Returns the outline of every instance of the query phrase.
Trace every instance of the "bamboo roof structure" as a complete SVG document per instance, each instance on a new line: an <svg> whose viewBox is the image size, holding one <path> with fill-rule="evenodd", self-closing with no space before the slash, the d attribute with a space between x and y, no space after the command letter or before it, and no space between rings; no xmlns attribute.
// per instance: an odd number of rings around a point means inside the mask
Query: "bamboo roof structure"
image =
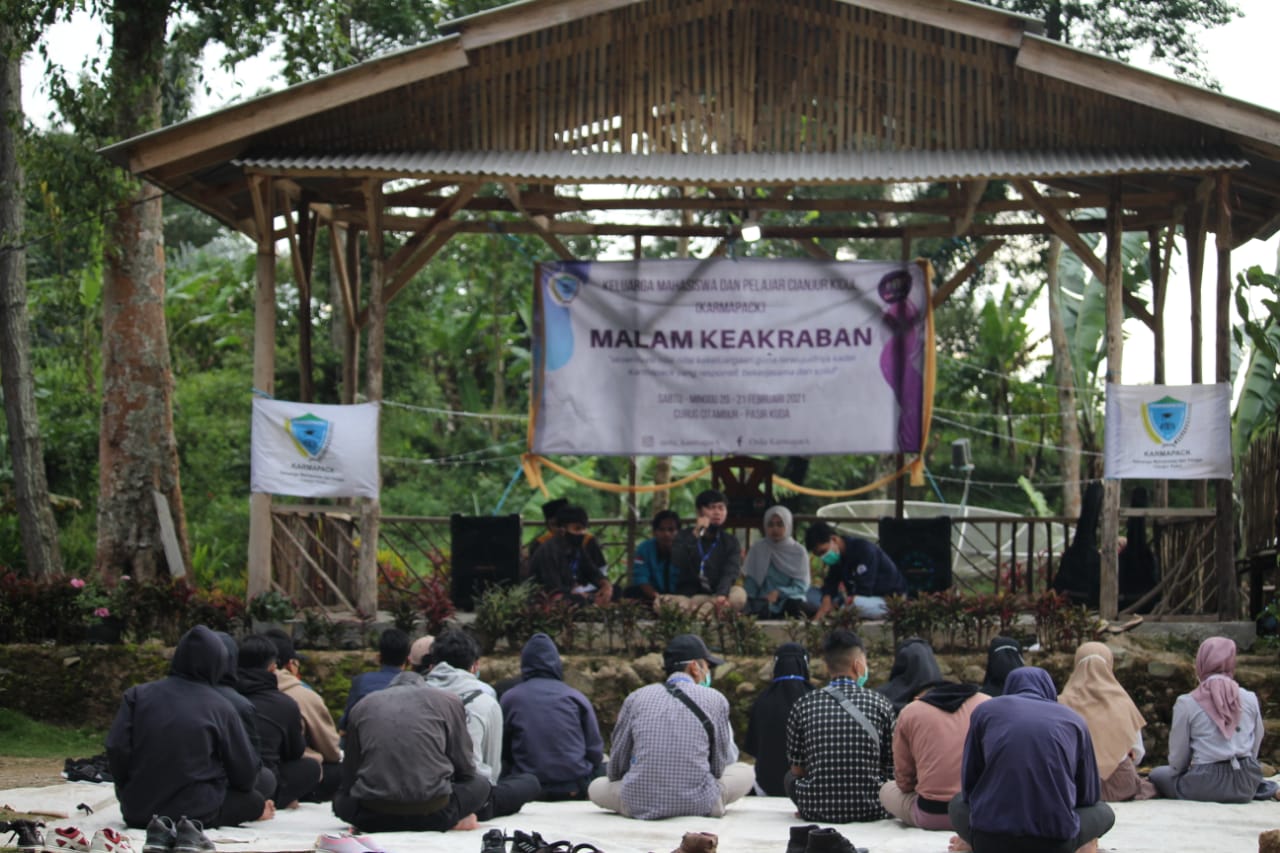
<svg viewBox="0 0 1280 853"><path fill-rule="evenodd" d="M662 187L769 188L766 206L803 207L792 197L794 187L940 181L952 184L949 195L902 209L930 217L921 235L981 233L984 214L1023 205L979 202L985 180L1023 178L1068 194L1051 202L1057 209L1094 208L1121 176L1127 229L1178 221L1185 207L1205 198L1204 176L1230 170L1234 245L1280 230L1280 114L1046 40L1036 20L957 0L527 0L447 24L445 37L111 146L103 152L114 161L248 235L256 231L249 176L274 176L288 195L361 225L362 180L410 179L420 183L388 200L401 216L388 221L393 229L416 230L403 216L428 221L447 205L450 219L502 210L544 219L547 234L573 233L582 223L558 223L556 217L573 210L603 210L601 233L671 233L607 225L611 203L588 204L557 188L603 182ZM461 204L451 194L477 182L505 185L505 199L481 195ZM722 192L676 204L703 209L735 203ZM649 209L672 209L660 196Z"/></svg>

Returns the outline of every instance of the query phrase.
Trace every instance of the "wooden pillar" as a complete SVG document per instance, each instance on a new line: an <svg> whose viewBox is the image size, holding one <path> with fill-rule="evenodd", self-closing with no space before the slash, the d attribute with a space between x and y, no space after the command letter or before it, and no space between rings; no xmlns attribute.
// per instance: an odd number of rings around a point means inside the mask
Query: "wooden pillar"
<svg viewBox="0 0 1280 853"><path fill-rule="evenodd" d="M346 262L347 280L346 284L350 293L350 314L343 328L343 345L342 349L343 363L343 403L354 403L359 393L360 382L359 366L360 327L357 319L360 313L361 272L359 246L359 231L353 227L346 230L344 245Z"/></svg>
<svg viewBox="0 0 1280 853"><path fill-rule="evenodd" d="M1230 203L1230 174L1224 171L1217 175L1216 196L1216 242L1217 256L1215 360L1215 382L1230 383L1230 299L1232 284L1231 273L1232 219ZM1235 549L1233 515L1232 482L1230 478L1215 480L1215 542L1214 561L1217 580L1218 615L1219 621L1233 621L1240 618L1239 588L1235 570Z"/></svg>
<svg viewBox="0 0 1280 853"><path fill-rule="evenodd" d="M1149 268L1152 282L1153 300L1152 306L1153 320L1153 382L1159 386L1166 383L1164 312L1166 297L1168 273L1167 255L1163 254L1166 243L1161 237L1166 233L1164 228L1148 228ZM1168 507L1169 480L1164 479L1154 481L1152 505L1158 507Z"/></svg>
<svg viewBox="0 0 1280 853"><path fill-rule="evenodd" d="M385 281L385 258L382 223L384 201L381 181L369 178L363 187L368 225L367 239L370 270L368 312L366 400L381 403L382 396L386 309L383 293ZM377 610L377 558L380 518L380 498L361 499L361 537L360 556L356 585L356 605L363 616L374 617ZM380 429L376 439L377 457L380 461Z"/></svg>
<svg viewBox="0 0 1280 853"><path fill-rule="evenodd" d="M1123 323L1123 299L1122 214L1120 185L1118 179L1113 185L1107 211L1106 231L1105 292L1107 383L1118 385L1122 383ZM1108 478L1105 482L1102 515L1100 599L1099 608L1101 617L1108 620L1115 619L1118 613L1118 561L1119 515L1122 480Z"/></svg>
<svg viewBox="0 0 1280 853"><path fill-rule="evenodd" d="M250 191L253 195L257 233L253 382L254 388L270 395L274 394L276 304L275 249L273 230L273 192L270 177L250 177ZM272 499L270 493L255 493L250 494L250 525L247 556L248 568L246 594L249 599L270 589L273 577L272 564Z"/></svg>
<svg viewBox="0 0 1280 853"><path fill-rule="evenodd" d="M1206 229L1206 217L1202 204L1197 200L1189 205L1184 216L1184 235L1187 252L1190 293L1190 318L1191 384L1203 383L1202 325L1201 292L1204 268ZM1196 480L1193 489L1193 502L1196 507L1207 506L1207 490L1205 480Z"/></svg>

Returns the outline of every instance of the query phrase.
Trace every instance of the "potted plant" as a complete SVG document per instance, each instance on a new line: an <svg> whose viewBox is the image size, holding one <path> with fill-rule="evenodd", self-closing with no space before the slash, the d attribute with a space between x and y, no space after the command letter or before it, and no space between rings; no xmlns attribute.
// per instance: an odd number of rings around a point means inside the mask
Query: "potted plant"
<svg viewBox="0 0 1280 853"><path fill-rule="evenodd" d="M292 599L278 590L273 589L258 594L251 599L248 606L248 612L252 621L254 633L262 633L273 628L279 628L292 636L291 625L285 625L295 617L297 609Z"/></svg>

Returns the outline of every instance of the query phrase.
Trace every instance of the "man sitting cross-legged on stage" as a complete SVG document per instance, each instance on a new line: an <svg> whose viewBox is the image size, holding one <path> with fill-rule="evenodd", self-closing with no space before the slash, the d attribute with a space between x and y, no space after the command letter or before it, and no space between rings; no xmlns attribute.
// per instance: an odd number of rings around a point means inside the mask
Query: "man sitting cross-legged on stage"
<svg viewBox="0 0 1280 853"><path fill-rule="evenodd" d="M672 544L672 560L679 572L675 595L661 597L660 601L676 603L688 609L696 609L710 602L720 605L727 604L740 611L745 608L747 601L746 589L735 584L741 572L742 554L740 543L724 526L727 516L727 498L719 490L709 489L698 494L695 499L697 514L693 527L679 530Z"/></svg>
<svg viewBox="0 0 1280 853"><path fill-rule="evenodd" d="M597 542L587 534L588 517L585 509L577 506L564 506L557 512L556 519L560 529L557 533L537 548L530 561L531 576L545 591L580 604L607 605L612 600L613 589L605 571L606 561Z"/></svg>

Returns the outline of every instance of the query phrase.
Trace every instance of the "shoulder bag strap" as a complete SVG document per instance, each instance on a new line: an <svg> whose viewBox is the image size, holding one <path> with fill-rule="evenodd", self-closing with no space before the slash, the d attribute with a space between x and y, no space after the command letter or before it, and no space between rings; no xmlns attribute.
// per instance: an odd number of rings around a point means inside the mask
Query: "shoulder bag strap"
<svg viewBox="0 0 1280 853"><path fill-rule="evenodd" d="M691 710L700 721L708 736L709 742L709 760L714 766L714 761L716 749L716 742L714 725L703 709L682 691L668 683L664 685L669 693Z"/></svg>
<svg viewBox="0 0 1280 853"><path fill-rule="evenodd" d="M856 707L846 695L833 685L828 685L822 689L840 704L843 708L867 733L871 738L878 756L880 748L880 737L874 726L862 711Z"/></svg>

